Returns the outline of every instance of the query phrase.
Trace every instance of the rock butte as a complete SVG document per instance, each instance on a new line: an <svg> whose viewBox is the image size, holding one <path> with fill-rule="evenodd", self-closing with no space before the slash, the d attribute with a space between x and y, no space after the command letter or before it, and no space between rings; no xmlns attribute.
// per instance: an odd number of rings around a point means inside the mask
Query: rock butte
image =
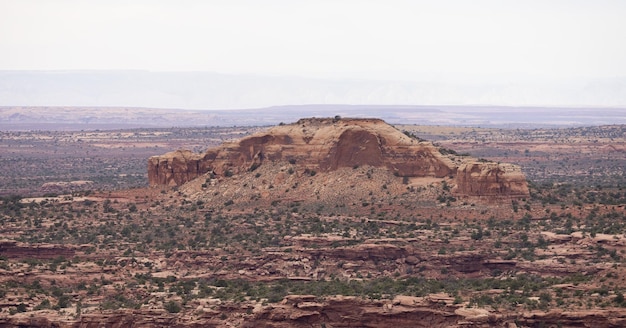
<svg viewBox="0 0 626 328"><path fill-rule="evenodd" d="M267 162L291 162L310 170L326 172L340 168L367 165L375 167L384 167L400 177L416 177L453 178L456 185L453 191L456 195L523 197L528 196L529 192L525 177L517 165L481 161L475 158L450 154L429 142L410 137L380 119L364 119L310 118L300 120L296 123L276 126L265 131L207 150L203 155L186 150L179 150L150 158L148 162L148 173L150 186L178 186L209 172L218 175L228 175L253 170Z"/></svg>

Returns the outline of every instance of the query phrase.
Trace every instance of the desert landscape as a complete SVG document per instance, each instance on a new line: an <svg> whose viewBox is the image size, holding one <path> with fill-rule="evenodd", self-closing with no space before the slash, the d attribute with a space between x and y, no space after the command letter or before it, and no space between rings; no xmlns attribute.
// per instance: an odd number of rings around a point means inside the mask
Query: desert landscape
<svg viewBox="0 0 626 328"><path fill-rule="evenodd" d="M488 328L626 327L626 19L626 1L289 1L285 0L185 1L0 1L0 328L73 328L234 327L248 328L417 327Z"/></svg>
<svg viewBox="0 0 626 328"><path fill-rule="evenodd" d="M0 243L0 325L8 327L123 327L451 327L618 327L626 325L625 210L626 139L623 125L513 129L448 126L390 125L382 120L335 117L302 119L269 127L212 127L46 131L40 130L2 131L0 160L5 170L0 182L2 231Z"/></svg>

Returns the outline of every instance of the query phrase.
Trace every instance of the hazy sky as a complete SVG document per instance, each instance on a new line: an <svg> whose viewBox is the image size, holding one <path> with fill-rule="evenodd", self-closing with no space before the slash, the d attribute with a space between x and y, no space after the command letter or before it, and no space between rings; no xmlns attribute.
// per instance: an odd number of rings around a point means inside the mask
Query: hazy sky
<svg viewBox="0 0 626 328"><path fill-rule="evenodd" d="M137 1L115 0L90 1L54 0L0 0L0 70L139 69L158 71L203 71L320 77L420 80L430 78L506 79L515 77L565 79L575 77L626 77L626 1L579 0L470 0L465 1L369 0L232 0L214 1L192 0L165 1L153 0Z"/></svg>

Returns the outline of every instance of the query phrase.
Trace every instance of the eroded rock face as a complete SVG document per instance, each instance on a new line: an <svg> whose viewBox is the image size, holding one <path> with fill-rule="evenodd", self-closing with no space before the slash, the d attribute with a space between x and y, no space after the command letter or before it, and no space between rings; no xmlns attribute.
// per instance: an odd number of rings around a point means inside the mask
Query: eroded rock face
<svg viewBox="0 0 626 328"><path fill-rule="evenodd" d="M148 172L150 185L164 185L173 186L180 185L197 177L207 172L200 169L200 164L204 158L199 154L195 154L188 150L178 150L159 156L150 157L148 165Z"/></svg>
<svg viewBox="0 0 626 328"><path fill-rule="evenodd" d="M481 162L468 162L460 165L457 170L456 180L457 184L456 192L460 194L486 196L524 196L529 194L528 186L525 177L518 166L510 164L489 163Z"/></svg>
<svg viewBox="0 0 626 328"><path fill-rule="evenodd" d="M151 186L162 185L174 186L182 184L208 172L212 172L218 175L234 174L255 169L266 162L288 161L308 169L322 172L335 170L339 168L367 165L375 167L384 167L402 177L433 177L437 178L456 177L458 184L456 191L460 195L487 196L501 195L506 196L528 195L528 191L525 178L517 166L508 164L482 163L470 158L441 153L432 143L411 138L383 121L378 119L302 119L296 123L274 127L265 132L244 138L235 142L226 143L203 154L195 154L189 151L181 150L150 158L148 166L149 181Z"/></svg>
<svg viewBox="0 0 626 328"><path fill-rule="evenodd" d="M72 258L75 254L75 250L70 247L54 244L43 244L31 245L9 240L0 240L0 254L5 257L10 258L20 258L43 259L51 259L61 257Z"/></svg>
<svg viewBox="0 0 626 328"><path fill-rule="evenodd" d="M84 314L75 320L62 319L55 316L48 318L40 314L33 316L16 315L0 317L0 327L57 327L80 328L113 327L262 327L389 327L534 327L542 326L583 327L623 327L626 323L626 312L622 309L572 311L552 310L548 312L540 311L503 314L486 309L453 304L454 298L445 294L431 294L425 297L397 296L392 300L370 300L349 296L332 296L321 299L311 295L289 295L282 302L265 306L252 307L246 303L218 305L215 310L204 309L198 310L192 315L184 316L167 313L163 310L116 310L104 313Z"/></svg>

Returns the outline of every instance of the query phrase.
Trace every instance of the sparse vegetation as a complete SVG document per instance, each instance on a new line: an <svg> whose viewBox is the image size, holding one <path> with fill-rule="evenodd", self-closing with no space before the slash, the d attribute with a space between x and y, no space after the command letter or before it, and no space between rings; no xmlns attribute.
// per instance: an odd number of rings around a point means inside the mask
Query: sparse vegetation
<svg viewBox="0 0 626 328"><path fill-rule="evenodd" d="M36 175L0 198L0 221L2 228L0 299L12 301L3 311L4 315L29 315L29 311L54 311L58 317L124 309L153 310L202 316L200 308L221 311L215 320L229 320L234 310L242 317L252 318L254 306L279 305L287 295L312 295L319 304L332 295L357 296L371 303L390 304L397 295L420 297L444 292L458 306L472 306L513 315L524 311L624 309L624 244L626 194L621 169L625 160L612 153L584 155L557 153L545 154L538 150L536 136L559 136L556 141L577 144L579 140L617 138L615 126L561 130L465 130L454 139L467 138L468 143L448 143L443 134L438 142L446 154L468 151L491 160L518 162L531 178L530 196L494 203L456 195L453 180L447 178L419 181L365 165L352 165L333 173L317 172L290 161L279 163L283 175L264 164L226 178L206 175L195 187L113 190L116 182L127 177L107 178L110 186L65 194L57 192L36 199L30 197L44 195L32 181L44 182ZM77 173L92 163L111 165L116 175L130 174L139 168L120 160L95 158L81 163ZM24 168L9 165L6 182L33 171L27 165L36 155L11 155L25 157ZM185 129L159 130L169 136L185 136ZM479 150L468 145L482 138L491 142ZM527 142L519 146L510 146L515 136ZM206 131L191 129L191 136L204 136ZM414 139L421 134L416 130L407 134ZM232 136L233 130L218 130ZM95 179L78 174L71 177ZM67 149L59 142L58 149Z"/></svg>

